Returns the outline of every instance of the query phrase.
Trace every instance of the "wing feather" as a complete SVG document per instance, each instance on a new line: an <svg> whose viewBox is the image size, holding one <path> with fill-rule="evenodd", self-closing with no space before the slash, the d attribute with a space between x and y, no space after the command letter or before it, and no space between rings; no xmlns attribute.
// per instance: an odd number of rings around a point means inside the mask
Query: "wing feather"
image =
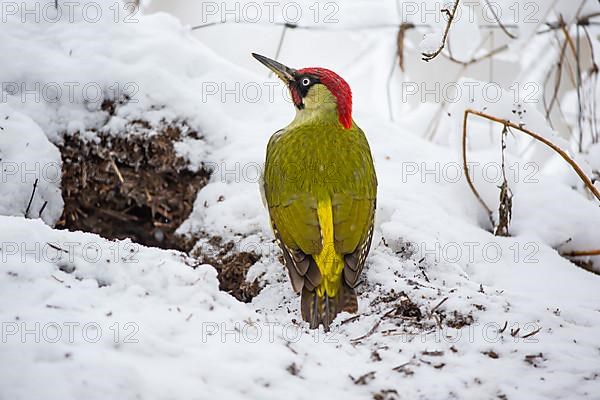
<svg viewBox="0 0 600 400"><path fill-rule="evenodd" d="M360 129L319 136L319 141L327 140L332 143L316 147L308 147L305 143L317 143L314 138L310 140L306 136L323 135L311 126L300 126L291 131L284 131L272 136L268 146L264 180L266 198L273 228L284 255L284 259L294 290L298 292L302 289L313 290L321 283L321 273L313 257L322 251L323 245L317 210L317 194L326 190L331 197L335 251L344 257L343 279L351 289L356 286L365 263L372 238L377 181L368 143ZM343 149L331 159L331 152L322 152L329 148ZM328 162L327 167L323 169L323 162ZM295 157L290 159L292 153Z"/></svg>

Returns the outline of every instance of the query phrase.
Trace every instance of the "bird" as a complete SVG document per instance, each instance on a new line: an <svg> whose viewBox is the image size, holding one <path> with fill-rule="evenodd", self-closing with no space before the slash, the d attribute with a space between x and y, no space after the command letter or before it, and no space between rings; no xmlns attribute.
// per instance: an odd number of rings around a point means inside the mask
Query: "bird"
<svg viewBox="0 0 600 400"><path fill-rule="evenodd" d="M352 92L347 82L332 70L317 67L294 69L259 54L252 53L253 57L277 75L288 87L296 113L295 118L288 125L271 136L267 145L262 187L275 239L283 254L283 262L288 272L292 287L297 294L301 294L300 309L303 320L308 322L310 329L317 329L321 324L326 332L339 312L357 313L358 304L356 289L370 248L374 227L377 191L377 178L370 147L365 134L352 119Z"/></svg>

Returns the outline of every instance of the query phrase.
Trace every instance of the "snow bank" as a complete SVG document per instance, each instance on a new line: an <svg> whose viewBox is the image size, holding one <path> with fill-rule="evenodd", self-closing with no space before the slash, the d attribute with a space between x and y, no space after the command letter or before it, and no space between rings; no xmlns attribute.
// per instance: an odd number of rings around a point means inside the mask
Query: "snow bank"
<svg viewBox="0 0 600 400"><path fill-rule="evenodd" d="M57 222L62 213L63 202L60 189L61 171L62 164L59 150L48 139L40 127L29 117L13 110L6 104L0 103L0 172L1 176L0 193L0 215L23 216L30 218L42 218L45 223L52 225Z"/></svg>
<svg viewBox="0 0 600 400"><path fill-rule="evenodd" d="M297 301L282 270L273 259L262 261L270 270L270 283L249 307L220 291L213 267L198 264L178 253L141 247L127 241L106 241L96 235L52 230L39 221L12 217L0 217L4 229L0 234L2 269L0 280L5 300L0 308L3 339L0 354L4 361L0 381L3 396L17 399L41 397L52 398L198 398L250 396L264 398L307 398L317 387L320 393L355 398L396 390L408 396L443 399L453 392L458 397L500 395L545 398L583 397L594 392L595 339L600 320L592 305L599 301L595 282L546 249L537 255L542 264L514 266L505 258L493 265L478 259L468 270L428 255L423 261L419 250L396 241L375 248L360 295L360 319L340 324L351 316L342 314L331 334L307 330L304 324L297 325ZM542 284L534 277L555 276Z"/></svg>
<svg viewBox="0 0 600 400"><path fill-rule="evenodd" d="M514 207L510 238L493 237L486 214L466 185L456 140L461 133L454 119L443 120L437 145L415 135L410 127L424 124L409 116L401 121L389 121L383 91L374 83L389 71L373 68L367 56L353 63L350 56L366 51L393 53L393 37L381 43L376 35L335 41L341 56L327 51L327 66L349 78L355 98L355 117L371 143L380 185L375 236L359 295L359 316L339 315L330 334L309 330L300 320L297 296L292 292L273 239L257 185L268 137L290 121L294 111L280 85L258 66L251 70L223 55L227 51L246 58L257 44L250 37L222 40L220 53L204 44L168 14L136 15L137 23L113 22L109 3L104 17L96 25L78 17L72 23L22 23L17 15L8 19L0 35L0 49L6 62L3 79L18 85L4 88L0 124L0 156L12 162L61 162L53 143L60 143L61 135L79 131L93 141L98 129L117 136L125 122L141 118L153 124L183 119L203 136L207 146L181 141L176 149L196 166L208 164L213 171L210 183L199 192L192 215L179 229L184 233L201 233L233 241L237 250L253 250L262 256L248 278L259 277L266 286L250 304L242 304L219 289L214 269L174 252L142 247L127 241L109 241L92 234L54 230L40 221L22 218L33 183L10 180L12 186L0 186L0 192L14 196L14 201L1 199L0 226L0 286L5 300L0 305L2 329L0 397L15 398L294 398L321 397L368 398L592 398L598 392L597 333L600 328L598 277L566 261L556 252L596 247L600 213L596 204L515 152L507 156ZM488 204L497 209L500 155L494 138L472 144L473 180ZM21 84L51 88L75 81L97 84L102 95L91 99L78 88L72 96L24 102ZM51 225L61 213L59 186L40 182L31 209L36 211L48 200L42 219ZM298 54L286 54L282 61L299 68L321 56L313 41L299 41ZM119 88L125 102L113 116L101 107L104 100L115 97L110 88ZM473 121L473 138L489 133L487 125ZM513 102L499 103L497 111L511 117ZM258 99L243 94L243 88L262 88ZM428 123L432 117L426 106L416 111ZM265 34L260 26L245 26L254 35ZM528 123L538 123L536 115L528 110ZM485 108L480 97L470 107ZM360 41L352 53L344 47ZM355 25L361 13L350 14ZM458 109L450 114L463 118Z"/></svg>

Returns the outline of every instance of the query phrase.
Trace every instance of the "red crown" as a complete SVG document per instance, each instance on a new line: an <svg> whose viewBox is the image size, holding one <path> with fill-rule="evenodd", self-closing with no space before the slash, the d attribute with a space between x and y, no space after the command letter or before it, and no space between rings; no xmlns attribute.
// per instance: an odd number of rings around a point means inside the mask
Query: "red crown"
<svg viewBox="0 0 600 400"><path fill-rule="evenodd" d="M350 87L347 82L334 72L328 69L322 68L304 68L297 71L301 74L309 74L317 76L322 84L326 86L335 97L337 102L337 107L339 122L347 129L352 126L352 95Z"/></svg>

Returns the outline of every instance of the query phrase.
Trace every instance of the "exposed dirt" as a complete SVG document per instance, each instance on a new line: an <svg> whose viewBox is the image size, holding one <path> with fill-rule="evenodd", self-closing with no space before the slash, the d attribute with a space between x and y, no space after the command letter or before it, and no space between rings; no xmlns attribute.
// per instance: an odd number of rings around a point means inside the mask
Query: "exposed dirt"
<svg viewBox="0 0 600 400"><path fill-rule="evenodd" d="M546 359L542 353L541 352L537 354L531 354L527 355L524 357L524 361L535 368L541 367L543 363Z"/></svg>
<svg viewBox="0 0 600 400"><path fill-rule="evenodd" d="M98 134L99 141L85 141L78 134L65 136L61 149L63 165L62 189L65 206L59 226L69 229L93 232L110 239L121 239L128 238L143 245L187 251L184 241L174 233L191 212L197 191L207 183L210 173L205 170L193 172L186 168L187 162L175 154L173 143L182 138L182 128L177 125L166 125L160 131L151 136L140 134L115 137L105 134ZM147 122L135 121L131 128L147 128Z"/></svg>
<svg viewBox="0 0 600 400"><path fill-rule="evenodd" d="M420 309L418 305L411 300L403 291L400 297L400 302L393 314L395 316L405 318L412 318L419 322L422 318L422 314Z"/></svg>
<svg viewBox="0 0 600 400"><path fill-rule="evenodd" d="M178 250L190 253L198 238L184 238L174 232L190 214L198 191L207 184L210 174L208 170L191 171L188 167L188 162L176 154L174 143L186 138L202 140L201 135L192 129L184 122L165 123L158 128L150 126L148 122L139 120L126 123L125 130L130 134L114 136L99 130L95 140L87 140L80 134L64 135L60 147L63 165L62 176L62 193L65 204L63 214L56 227L95 233L109 239L129 239L142 245ZM213 265L218 271L220 288L242 301L249 302L260 290L258 282L246 283L246 272L260 257L252 253L234 251L233 243L223 243L220 237L214 237L209 240L215 250L208 255L196 251L192 255L201 262ZM128 99L117 101L105 101L101 107L107 114L107 122Z"/></svg>
<svg viewBox="0 0 600 400"><path fill-rule="evenodd" d="M492 350L488 350L490 351L485 351L481 353L485 355L493 359L498 359L499 357L498 353Z"/></svg>
<svg viewBox="0 0 600 400"><path fill-rule="evenodd" d="M248 271L260 258L258 254L247 252L236 252L234 242L223 243L222 237L214 236L209 240L209 244L215 251L205 252L198 250L192 251L192 256L198 258L200 262L212 265L217 269L220 285L220 289L227 292L242 302L249 302L259 293L262 288L259 284L258 278L248 283L246 278Z"/></svg>
<svg viewBox="0 0 600 400"><path fill-rule="evenodd" d="M386 389L372 394L374 395L372 396L373 400L393 400L400 399L399 394L398 396L398 391L394 389Z"/></svg>
<svg viewBox="0 0 600 400"><path fill-rule="evenodd" d="M448 315L441 312L443 322L450 328L459 329L471 325L474 321L474 317L470 314L464 314L459 312L455 310Z"/></svg>
<svg viewBox="0 0 600 400"><path fill-rule="evenodd" d="M393 289L390 292L377 299L371 304L372 306L376 303L386 303L393 304L396 308L389 312L389 317L393 317L405 319L411 319L418 322L422 320L423 314L417 304L403 291L397 292Z"/></svg>

